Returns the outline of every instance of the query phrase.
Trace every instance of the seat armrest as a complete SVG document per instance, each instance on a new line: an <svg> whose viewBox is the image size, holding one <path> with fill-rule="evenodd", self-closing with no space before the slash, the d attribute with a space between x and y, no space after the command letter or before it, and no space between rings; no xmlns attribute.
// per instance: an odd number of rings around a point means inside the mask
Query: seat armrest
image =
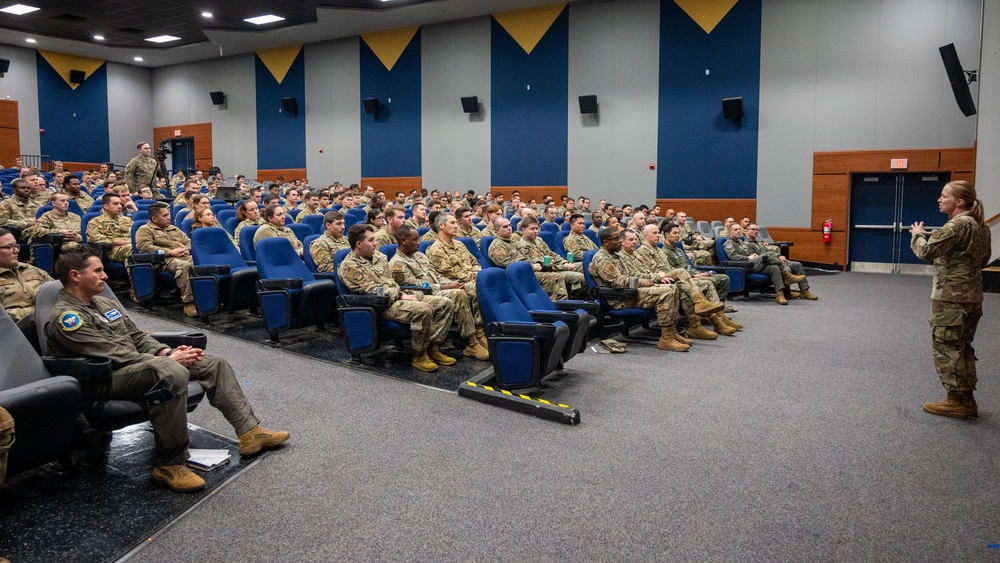
<svg viewBox="0 0 1000 563"><path fill-rule="evenodd" d="M346 295L341 295L350 307L370 307L379 310L383 310L389 307L392 303L391 299L388 295L380 296L373 294L350 294Z"/></svg>
<svg viewBox="0 0 1000 563"><path fill-rule="evenodd" d="M426 295L431 295L434 291L430 288L425 288L421 286L413 285L400 285L400 290L407 290L415 292L421 292Z"/></svg>
<svg viewBox="0 0 1000 563"><path fill-rule="evenodd" d="M337 274L334 272L316 272L312 274L316 279L325 280L336 281Z"/></svg>
<svg viewBox="0 0 1000 563"><path fill-rule="evenodd" d="M114 247L113 244L105 242L89 242L88 245L93 247L97 249L100 253L105 254L109 253Z"/></svg>
<svg viewBox="0 0 1000 563"><path fill-rule="evenodd" d="M301 289L303 286L303 278L271 278L269 279L262 279L258 281L265 290L297 289Z"/></svg>
<svg viewBox="0 0 1000 563"><path fill-rule="evenodd" d="M231 273L231 266L227 264L220 264L216 265L202 265L193 267L195 274L199 276L222 275L227 275Z"/></svg>
<svg viewBox="0 0 1000 563"><path fill-rule="evenodd" d="M537 336L550 337L556 334L556 328L555 324L531 322L497 322L489 324L489 328L493 328L494 335L513 336Z"/></svg>
<svg viewBox="0 0 1000 563"><path fill-rule="evenodd" d="M50 233L35 238L34 241L35 244L47 244L53 246L60 246L64 243L66 239L62 234L56 233Z"/></svg>
<svg viewBox="0 0 1000 563"><path fill-rule="evenodd" d="M608 286L597 286L595 289L600 296L615 299L633 299L638 298L638 289L622 288L621 289Z"/></svg>
<svg viewBox="0 0 1000 563"><path fill-rule="evenodd" d="M580 309L592 314L596 314L599 312L600 308L598 303L592 301L574 300L558 300L552 302L559 311L566 311L571 312Z"/></svg>
<svg viewBox="0 0 1000 563"><path fill-rule="evenodd" d="M742 269L746 271L752 269L752 263L749 261L742 261L731 260L720 263L724 267L733 268L737 268Z"/></svg>
<svg viewBox="0 0 1000 563"><path fill-rule="evenodd" d="M173 348L184 345L204 349L207 345L207 335L203 332L188 332L157 332L150 335L154 339Z"/></svg>
<svg viewBox="0 0 1000 563"><path fill-rule="evenodd" d="M578 322L580 317L579 313L567 311L550 311L532 310L528 313L531 315L532 319L540 323L553 323L557 321L561 321L569 325L573 325Z"/></svg>
<svg viewBox="0 0 1000 563"><path fill-rule="evenodd" d="M110 379L112 374L112 367L110 359L104 358L83 357L69 358L59 358L51 356L42 356L43 365L51 375L69 375L82 382L94 382Z"/></svg>

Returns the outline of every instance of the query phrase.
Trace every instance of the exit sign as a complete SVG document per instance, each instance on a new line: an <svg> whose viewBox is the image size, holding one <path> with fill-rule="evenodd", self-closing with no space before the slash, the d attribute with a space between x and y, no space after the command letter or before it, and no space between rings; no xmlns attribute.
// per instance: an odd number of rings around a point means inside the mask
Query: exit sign
<svg viewBox="0 0 1000 563"><path fill-rule="evenodd" d="M904 170L908 168L908 159L891 159L890 164L890 168L894 170Z"/></svg>

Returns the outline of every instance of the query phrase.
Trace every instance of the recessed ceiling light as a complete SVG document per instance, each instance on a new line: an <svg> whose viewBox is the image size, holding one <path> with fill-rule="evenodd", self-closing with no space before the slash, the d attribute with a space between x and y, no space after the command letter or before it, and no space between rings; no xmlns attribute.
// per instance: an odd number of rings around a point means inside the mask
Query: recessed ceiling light
<svg viewBox="0 0 1000 563"><path fill-rule="evenodd" d="M244 21L258 25L262 25L275 22L282 21L286 18L278 16L271 14L250 18L245 18Z"/></svg>
<svg viewBox="0 0 1000 563"><path fill-rule="evenodd" d="M206 11L201 13L201 16L207 18L212 18L213 16L212 12L211 12Z"/></svg>
<svg viewBox="0 0 1000 563"><path fill-rule="evenodd" d="M137 56L132 59L137 62L142 62L144 58Z"/></svg>
<svg viewBox="0 0 1000 563"><path fill-rule="evenodd" d="M106 38L102 35L95 35L94 34L93 39L99 41L104 41L105 39Z"/></svg>
<svg viewBox="0 0 1000 563"><path fill-rule="evenodd" d="M26 41L28 43L33 43L31 44L37 43L36 39L32 38L27 38Z"/></svg>
<svg viewBox="0 0 1000 563"><path fill-rule="evenodd" d="M179 40L180 38L175 36L167 35L155 36L157 37L146 38L145 41L156 43L162 43Z"/></svg>
<svg viewBox="0 0 1000 563"><path fill-rule="evenodd" d="M36 11L40 9L40 8L25 5L21 4L15 4L4 8L0 9L0 12L3 12L15 15L22 15Z"/></svg>

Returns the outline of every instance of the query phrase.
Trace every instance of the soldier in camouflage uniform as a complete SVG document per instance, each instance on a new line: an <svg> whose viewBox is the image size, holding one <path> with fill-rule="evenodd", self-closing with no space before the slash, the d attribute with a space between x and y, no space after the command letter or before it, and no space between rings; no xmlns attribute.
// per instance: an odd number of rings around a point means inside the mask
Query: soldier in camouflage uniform
<svg viewBox="0 0 1000 563"><path fill-rule="evenodd" d="M405 223L405 209L401 206L390 206L384 212L384 225L375 232L376 247L380 247L387 244L397 244L397 240L395 234L397 229Z"/></svg>
<svg viewBox="0 0 1000 563"><path fill-rule="evenodd" d="M35 216L37 208L31 200L32 186L33 180L23 179L15 179L12 183L13 197L0 202L0 226L7 227L27 228L32 226L36 223Z"/></svg>
<svg viewBox="0 0 1000 563"><path fill-rule="evenodd" d="M469 295L474 310L480 310L475 282L477 274L481 269L480 264L462 243L454 240L457 233L457 222L453 214L447 213L440 213L435 219L435 226L438 230L437 240L427 248L425 253L438 276L449 280L456 280L464 282L463 290Z"/></svg>
<svg viewBox="0 0 1000 563"><path fill-rule="evenodd" d="M911 225L911 249L922 260L934 261L935 270L932 285L932 304L929 322L932 327L933 354L935 367L948 396L937 403L924 403L923 410L928 413L955 418L978 417L978 409L974 396L977 383L976 358L972 344L983 309L982 269L986 266L991 256L991 240L990 229L985 223L982 205L971 183L964 181L952 181L945 186L939 199L939 209L950 217L945 225L931 234L924 229L922 221Z"/></svg>
<svg viewBox="0 0 1000 563"><path fill-rule="evenodd" d="M23 321L30 323L35 309L35 299L40 285L52 279L46 272L30 264L18 262L18 246L14 237L7 229L0 228L0 303L14 322L19 324Z"/></svg>
<svg viewBox="0 0 1000 563"><path fill-rule="evenodd" d="M568 254L573 253L573 262L582 262L584 253L589 250L596 250L597 246L591 239L583 234L585 229L585 222L583 216L579 214L573 214L570 218L570 234L566 235L563 240L564 249Z"/></svg>
<svg viewBox="0 0 1000 563"><path fill-rule="evenodd" d="M191 255L191 241L183 231L170 223L170 208L166 203L158 202L149 206L149 221L137 229L135 239L135 247L140 252L150 252L163 251L166 256L162 269L174 274L177 286L180 290L185 316L192 317L198 316L190 281L190 271L193 266Z"/></svg>
<svg viewBox="0 0 1000 563"><path fill-rule="evenodd" d="M527 261L532 263L536 271L536 277L540 274L549 274L559 281L551 283L552 291L546 290L550 297L555 300L571 298L576 299L586 299L586 281L582 271L582 264L569 263L550 248L544 240L539 237L539 225L535 217L524 219L523 235L519 245L523 258ZM549 267L543 264L548 257Z"/></svg>
<svg viewBox="0 0 1000 563"><path fill-rule="evenodd" d="M23 231L25 240L31 240L52 234L62 235L62 243L55 245L56 252L70 249L79 245L82 241L81 230L82 218L75 213L69 212L69 197L64 193L56 193L51 196L52 209L42 214L35 225ZM34 261L34 245L31 250Z"/></svg>
<svg viewBox="0 0 1000 563"><path fill-rule="evenodd" d="M457 237L467 237L473 239L478 248L484 233L473 224L473 215L471 211L468 207L461 207L454 212L458 223Z"/></svg>
<svg viewBox="0 0 1000 563"><path fill-rule="evenodd" d="M75 175L71 174L64 177L62 192L68 195L69 199L76 202L84 213L94 202L93 198L88 195L81 190L81 182Z"/></svg>
<svg viewBox="0 0 1000 563"><path fill-rule="evenodd" d="M719 298L710 279L703 277L693 278L685 268L672 268L665 255L656 245L659 239L659 232L655 225L650 224L645 226L643 243L635 249L634 254L644 272L663 272L669 278L675 280L681 292L680 299L682 308L688 315L689 328L688 335L692 338L715 339L717 334L730 336L736 334L737 328L727 321L723 314L724 305ZM700 316L712 321L716 330L713 332L703 327ZM626 234L626 240L623 244L623 250L627 252L630 246L637 244L629 242L634 232Z"/></svg>
<svg viewBox="0 0 1000 563"><path fill-rule="evenodd" d="M428 227L427 222L427 206L422 202L414 202L411 207L411 217L404 223L416 229L423 227Z"/></svg>
<svg viewBox="0 0 1000 563"><path fill-rule="evenodd" d="M677 223L680 229L681 239L688 254L696 265L710 265L714 263L715 245L714 240L706 238L690 226L686 221L686 212L680 210L677 214Z"/></svg>
<svg viewBox="0 0 1000 563"><path fill-rule="evenodd" d="M776 303L783 305L788 305L785 293L786 286L802 281L805 276L795 276L786 268L782 262L771 254L759 255L745 245L739 238L741 231L739 224L733 224L730 228L727 239L724 243L723 247L729 260L750 262L751 270L756 273L763 273L769 276L776 292Z"/></svg>
<svg viewBox="0 0 1000 563"><path fill-rule="evenodd" d="M419 240L415 228L403 224L396 232L398 243L397 251L389 262L394 280L401 285L413 285L420 286L426 280L434 294L447 298L455 304L455 323L462 337L468 344L462 354L485 361L489 359L488 346L479 309L472 307L472 301L463 288L465 282L454 280L445 280L440 278L425 254L418 251Z"/></svg>
<svg viewBox="0 0 1000 563"><path fill-rule="evenodd" d="M151 152L150 144L143 142L139 142L136 147L140 154L130 160L126 166L125 173L125 181L130 193L137 193L139 188L144 185L154 186L156 177L164 175L159 168L158 162L150 156Z"/></svg>
<svg viewBox="0 0 1000 563"><path fill-rule="evenodd" d="M488 257L493 264L499 267L505 268L514 262L521 261L530 262L527 248L523 245L522 241L518 241L513 238L509 220L502 217L495 222L497 226L497 234L488 251ZM553 299L568 299L566 284L557 272L543 272L541 263L533 264L535 275L544 291Z"/></svg>
<svg viewBox="0 0 1000 563"><path fill-rule="evenodd" d="M426 372L436 371L440 365L451 365L455 363L455 359L441 352L439 348L446 338L453 319L455 305L447 298L401 291L398 284L394 280L385 255L376 250L373 233L370 225L353 225L349 231L350 252L341 263L337 273L344 285L353 293L375 293L377 287L382 287L392 304L381 313L385 318L410 325L411 340L414 353L410 364L416 369Z"/></svg>
<svg viewBox="0 0 1000 563"><path fill-rule="evenodd" d="M256 230L253 240L255 249L259 241L266 238L278 237L288 239L300 258L303 254L303 246L292 230L284 225L284 209L276 203L271 203L265 208L264 213L265 223Z"/></svg>
<svg viewBox="0 0 1000 563"><path fill-rule="evenodd" d="M797 295L793 296L809 300L817 300L818 298L809 291L809 284L806 278L803 266L800 262L788 260L786 257L781 255L779 249L764 242L757 239L759 229L757 224L751 222L744 228L737 223L741 230L745 233L744 244L746 248L759 255L768 254L782 263L792 274L804 278L797 284L800 290Z"/></svg>
<svg viewBox="0 0 1000 563"><path fill-rule="evenodd" d="M305 216L322 214L319 207L319 195L316 193L310 193L304 201L304 204L301 211L296 215L295 220L296 223L302 223Z"/></svg>
<svg viewBox="0 0 1000 563"><path fill-rule="evenodd" d="M720 301L724 302L728 300L728 292L730 284L730 278L724 274L711 274L691 267L683 250L677 246L680 239L679 227L674 222L669 222L664 225L663 241L665 246L660 250L671 269L686 268L689 274L694 278L703 277L711 280Z"/></svg>
<svg viewBox="0 0 1000 563"><path fill-rule="evenodd" d="M606 229L601 232L602 248L595 254L590 264L589 272L599 286L608 286L619 289L628 288L629 277L638 277L640 286L636 298L608 299L609 306L614 309L637 307L655 310L661 329L661 336L657 344L658 348L670 351L687 351L693 341L685 338L676 332L676 320L678 312L679 300L677 288L670 284L655 284L661 279L657 276L632 271L619 255L621 247L621 235L611 229Z"/></svg>
<svg viewBox="0 0 1000 563"><path fill-rule="evenodd" d="M234 234L233 239L239 247L240 232L243 228L249 226L261 226L264 222L260 214L260 209L257 203L251 200L243 200L240 204L237 210L237 219L240 221L234 229Z"/></svg>
<svg viewBox="0 0 1000 563"><path fill-rule="evenodd" d="M119 195L112 193L105 193L102 197L102 215L91 219L86 230L88 243L110 243L112 247L107 256L109 260L117 262L125 262L132 253L131 229L133 221L129 218L122 216L122 203Z"/></svg>
<svg viewBox="0 0 1000 563"><path fill-rule="evenodd" d="M310 246L309 251L315 265L317 272L334 272L334 256L337 251L350 247L348 239L344 234L345 224L343 215L335 210L325 213L324 220L325 231L323 235L313 240Z"/></svg>

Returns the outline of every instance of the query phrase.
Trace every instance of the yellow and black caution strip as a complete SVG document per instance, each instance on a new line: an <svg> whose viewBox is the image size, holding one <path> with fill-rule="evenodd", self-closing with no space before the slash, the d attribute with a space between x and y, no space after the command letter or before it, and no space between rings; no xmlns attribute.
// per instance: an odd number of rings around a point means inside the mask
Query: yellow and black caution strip
<svg viewBox="0 0 1000 563"><path fill-rule="evenodd" d="M572 425L580 424L580 414L578 410L568 405L554 402L539 398L534 398L528 395L501 389L493 386L491 378L485 381L470 380L463 383L457 391L460 396L545 419Z"/></svg>

